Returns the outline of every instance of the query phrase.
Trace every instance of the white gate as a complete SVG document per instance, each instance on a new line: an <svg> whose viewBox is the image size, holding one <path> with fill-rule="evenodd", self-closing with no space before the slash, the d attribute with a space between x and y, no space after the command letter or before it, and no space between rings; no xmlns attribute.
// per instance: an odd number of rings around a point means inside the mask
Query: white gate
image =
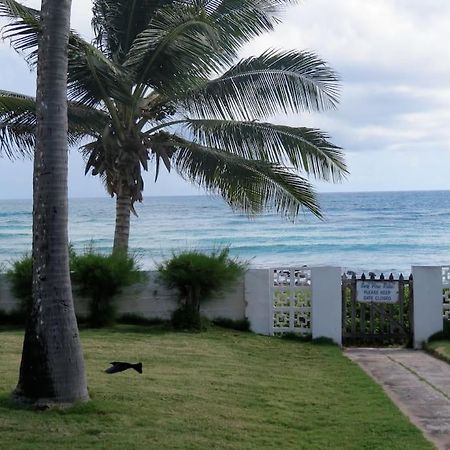
<svg viewBox="0 0 450 450"><path fill-rule="evenodd" d="M270 292L271 301L269 318L270 318L269 330L271 335L279 335L287 333L293 333L301 335L306 335L311 334L311 303L312 297L311 274L311 270L305 267L300 269L296 268L271 269L272 274Z"/></svg>

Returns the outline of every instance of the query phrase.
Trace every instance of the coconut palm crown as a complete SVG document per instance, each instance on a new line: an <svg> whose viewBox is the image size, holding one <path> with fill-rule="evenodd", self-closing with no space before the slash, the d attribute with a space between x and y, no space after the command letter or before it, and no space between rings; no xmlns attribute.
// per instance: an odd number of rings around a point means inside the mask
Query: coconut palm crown
<svg viewBox="0 0 450 450"><path fill-rule="evenodd" d="M272 124L266 121L277 114L299 113L335 108L338 102L339 80L333 70L313 53L306 51L269 50L260 55L238 60L238 53L243 45L264 32L271 31L279 19L280 10L296 0L94 0L92 25L96 38L89 44L73 31L70 37L68 83L70 137L72 144L87 136L91 140L81 148L86 160L86 171L101 177L109 194L116 197L115 250L128 250L129 219L135 203L142 200L144 185L142 171L153 170L156 180L161 169L174 170L182 177L213 193L219 193L231 206L252 214L274 206L280 214L295 217L303 207L320 217L321 213L309 177L334 182L339 181L347 172L341 149L330 142L326 134L316 129ZM34 143L35 115L34 99L7 92L0 92L0 151L11 155L16 151L32 150ZM25 53L30 64L35 65L40 29L40 12L12 0L0 0L0 16L9 19L4 35L16 50Z"/></svg>

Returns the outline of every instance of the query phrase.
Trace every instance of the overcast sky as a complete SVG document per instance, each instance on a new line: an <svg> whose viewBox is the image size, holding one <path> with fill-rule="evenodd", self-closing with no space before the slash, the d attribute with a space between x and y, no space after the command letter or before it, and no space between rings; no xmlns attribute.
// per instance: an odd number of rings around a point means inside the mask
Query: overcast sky
<svg viewBox="0 0 450 450"><path fill-rule="evenodd" d="M450 18L450 0L305 0L298 6L289 8L283 23L272 33L263 36L243 49L243 56L256 55L269 48L312 50L325 60L340 74L342 81L341 103L338 110L319 114L276 117L273 121L294 126L310 126L320 128L330 134L334 143L344 148L351 174L346 182L339 185L316 184L319 191L372 191L450 189L450 46L449 42ZM35 76L6 43L0 43L0 89L20 92L35 95ZM0 198L31 198L31 162L0 159ZM104 191L99 181L91 176L84 177L83 162L75 149L71 149L69 191L71 197L104 196ZM175 195L194 194L199 192L174 176L162 176L155 185L150 174L146 180L146 195ZM88 38L92 35L90 29L91 5L90 0L73 0L72 27ZM28 5L38 7L39 1L27 1Z"/></svg>

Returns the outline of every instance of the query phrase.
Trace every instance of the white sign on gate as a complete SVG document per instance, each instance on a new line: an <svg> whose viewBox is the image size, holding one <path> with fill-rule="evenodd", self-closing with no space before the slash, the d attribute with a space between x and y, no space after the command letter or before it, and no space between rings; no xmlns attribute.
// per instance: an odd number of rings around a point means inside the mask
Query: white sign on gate
<svg viewBox="0 0 450 450"><path fill-rule="evenodd" d="M356 284L356 299L358 302L389 303L395 303L399 301L399 285L398 281L372 280L358 280Z"/></svg>

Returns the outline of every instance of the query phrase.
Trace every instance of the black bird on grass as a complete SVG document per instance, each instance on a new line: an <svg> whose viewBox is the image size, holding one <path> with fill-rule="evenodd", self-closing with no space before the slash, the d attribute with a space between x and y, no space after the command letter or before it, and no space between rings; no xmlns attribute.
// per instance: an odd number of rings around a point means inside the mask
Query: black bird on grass
<svg viewBox="0 0 450 450"><path fill-rule="evenodd" d="M111 374L121 372L129 369L133 369L139 373L142 374L142 364L141 362L133 364L132 363L124 362L109 362L112 366L106 369L105 372L109 374Z"/></svg>

